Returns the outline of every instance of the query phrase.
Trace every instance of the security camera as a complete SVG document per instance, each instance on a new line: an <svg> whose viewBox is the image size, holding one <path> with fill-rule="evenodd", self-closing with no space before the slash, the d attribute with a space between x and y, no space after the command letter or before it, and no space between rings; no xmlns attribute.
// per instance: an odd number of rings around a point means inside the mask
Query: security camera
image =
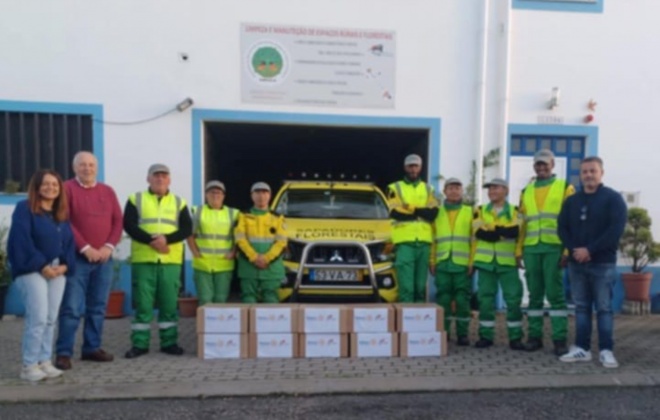
<svg viewBox="0 0 660 420"><path fill-rule="evenodd" d="M188 61L189 57L190 56L186 53L179 53L179 56L180 60L185 62Z"/></svg>

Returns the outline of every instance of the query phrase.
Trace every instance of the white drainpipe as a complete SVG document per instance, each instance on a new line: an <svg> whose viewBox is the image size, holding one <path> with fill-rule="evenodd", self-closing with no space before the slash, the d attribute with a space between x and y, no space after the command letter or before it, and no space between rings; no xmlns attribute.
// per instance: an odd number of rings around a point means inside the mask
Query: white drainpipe
<svg viewBox="0 0 660 420"><path fill-rule="evenodd" d="M502 97L500 103L500 152L499 166L500 170L500 176L506 179L509 162L507 158L509 149L508 128L510 93L511 46L512 6L512 0L507 0L507 8L502 25L501 30L504 46L503 55L502 74L504 74L502 90Z"/></svg>
<svg viewBox="0 0 660 420"><path fill-rule="evenodd" d="M490 0L484 0L482 31L480 61L480 73L478 85L478 108L477 128L478 144L476 158L476 167L475 198L478 204L481 202L484 169L483 166L483 158L485 146L485 129L487 84L488 44L490 13Z"/></svg>

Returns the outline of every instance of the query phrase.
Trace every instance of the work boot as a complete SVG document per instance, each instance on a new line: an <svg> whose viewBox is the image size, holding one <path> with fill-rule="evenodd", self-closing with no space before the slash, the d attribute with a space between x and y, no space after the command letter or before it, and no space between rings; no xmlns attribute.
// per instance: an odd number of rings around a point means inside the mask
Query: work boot
<svg viewBox="0 0 660 420"><path fill-rule="evenodd" d="M150 351L147 349L143 349L135 347L132 347L130 350L125 353L125 358L129 359L136 358L148 353Z"/></svg>
<svg viewBox="0 0 660 420"><path fill-rule="evenodd" d="M520 339L514 339L516 340L512 340L509 342L509 346L511 350L520 351L527 349Z"/></svg>
<svg viewBox="0 0 660 420"><path fill-rule="evenodd" d="M475 343L475 347L478 348L485 348L490 347L493 345L493 341L485 338L481 338Z"/></svg>
<svg viewBox="0 0 660 420"><path fill-rule="evenodd" d="M543 343L542 339L538 338L529 338L526 344L525 345L525 350L531 352L537 351L543 347ZM566 353L566 351L565 350L562 354L562 355Z"/></svg>
<svg viewBox="0 0 660 420"><path fill-rule="evenodd" d="M169 346L161 348L161 352L166 354L179 356L183 354L184 352L183 348L175 344Z"/></svg>
<svg viewBox="0 0 660 420"><path fill-rule="evenodd" d="M470 344L470 342L467 336L459 336L457 339L457 345L460 346L469 346Z"/></svg>
<svg viewBox="0 0 660 420"><path fill-rule="evenodd" d="M554 347L554 354L557 356L561 356L567 353L568 351L566 340L555 340L553 341Z"/></svg>
<svg viewBox="0 0 660 420"><path fill-rule="evenodd" d="M96 351L88 353L83 353L81 359L83 360L99 362L109 362L113 361L114 357L112 354L106 352L102 349L98 348Z"/></svg>
<svg viewBox="0 0 660 420"><path fill-rule="evenodd" d="M55 367L60 370L68 370L72 369L71 357L65 356L61 356L57 355L55 361Z"/></svg>

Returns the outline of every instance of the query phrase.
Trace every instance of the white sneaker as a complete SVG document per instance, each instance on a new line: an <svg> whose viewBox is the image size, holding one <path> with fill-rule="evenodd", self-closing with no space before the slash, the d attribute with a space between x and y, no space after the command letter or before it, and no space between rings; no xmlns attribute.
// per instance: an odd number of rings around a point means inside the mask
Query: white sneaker
<svg viewBox="0 0 660 420"><path fill-rule="evenodd" d="M614 356L612 351L608 350L602 350L601 352L600 350L600 355L599 360L603 367L608 368L615 368L619 367L619 363L618 362Z"/></svg>
<svg viewBox="0 0 660 420"><path fill-rule="evenodd" d="M589 352L579 347L572 345L569 350L569 352L563 355L559 359L560 361L569 363L576 362L588 362L592 360L591 352Z"/></svg>
<svg viewBox="0 0 660 420"><path fill-rule="evenodd" d="M42 372L46 374L47 378L55 378L61 376L63 373L63 371L54 367L51 362L51 361L40 362L39 366Z"/></svg>
<svg viewBox="0 0 660 420"><path fill-rule="evenodd" d="M27 381L36 382L40 381L46 378L47 374L42 370L38 364L33 365L24 367L21 371L20 378Z"/></svg>

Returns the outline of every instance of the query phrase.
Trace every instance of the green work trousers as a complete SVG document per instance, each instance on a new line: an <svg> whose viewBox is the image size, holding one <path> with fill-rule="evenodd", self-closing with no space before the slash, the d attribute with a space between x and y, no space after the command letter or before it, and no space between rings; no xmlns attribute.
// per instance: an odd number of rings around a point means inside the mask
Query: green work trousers
<svg viewBox="0 0 660 420"><path fill-rule="evenodd" d="M431 247L430 243L420 242L406 242L397 244L395 250L395 261L394 265L397 275L400 302L425 302L429 271L429 259Z"/></svg>
<svg viewBox="0 0 660 420"><path fill-rule="evenodd" d="M437 291L436 298L437 304L443 307L445 312L445 329L449 334L452 320L456 320L456 333L458 337L468 336L469 330L469 324L471 317L470 299L471 293L471 283L467 269L461 272L449 272L436 269L435 282ZM452 311L452 302L455 302L455 311Z"/></svg>
<svg viewBox="0 0 660 420"><path fill-rule="evenodd" d="M181 264L132 263L132 293L135 310L135 316L131 326L132 330L131 339L133 347L144 349L149 349L151 324L153 318L154 306L158 309L158 324L161 349L178 343L178 321L177 304L180 285Z"/></svg>
<svg viewBox="0 0 660 420"><path fill-rule="evenodd" d="M200 307L208 303L226 303L229 296L233 271L224 271L212 273L199 270L194 270L194 278Z"/></svg>
<svg viewBox="0 0 660 420"><path fill-rule="evenodd" d="M498 285L502 287L503 297L507 307L507 327L509 341L522 339L522 312L520 307L522 298L522 284L516 267L504 267L497 265L494 271L479 269L478 281L479 319L479 337L494 341L495 315L496 298L498 290Z"/></svg>
<svg viewBox="0 0 660 420"><path fill-rule="evenodd" d="M552 329L552 340L566 340L568 323L567 310L563 280L563 270L558 266L562 255L562 249L556 251L538 253L524 252L523 256L525 267L525 274L529 296L529 304L527 313L528 319L528 338L539 339L543 337L544 299L546 296L551 308L549 312Z"/></svg>
<svg viewBox="0 0 660 420"><path fill-rule="evenodd" d="M281 280L246 278L240 278L241 296L241 301L244 303L258 303L260 296L263 303L279 303L278 290L281 284Z"/></svg>

